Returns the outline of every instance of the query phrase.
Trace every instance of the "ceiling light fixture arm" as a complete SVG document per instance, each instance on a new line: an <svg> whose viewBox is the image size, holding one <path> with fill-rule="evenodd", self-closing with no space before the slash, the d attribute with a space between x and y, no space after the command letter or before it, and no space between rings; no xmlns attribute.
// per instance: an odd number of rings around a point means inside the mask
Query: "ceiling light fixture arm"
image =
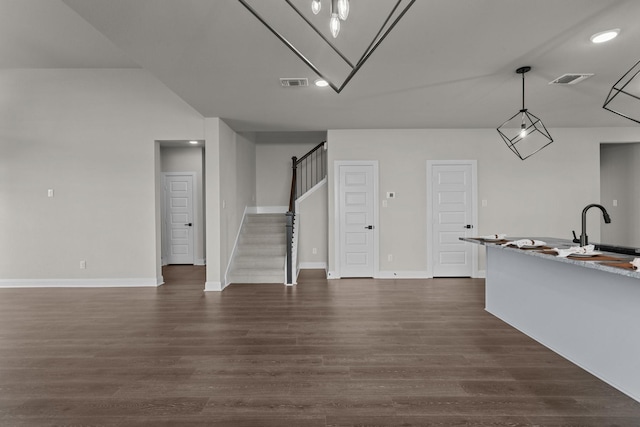
<svg viewBox="0 0 640 427"><path fill-rule="evenodd" d="M237 0L298 57L317 75L328 82L329 86L338 94L340 93L395 27L417 0L394 0L394 5L386 16L376 35L357 61L353 57L351 60L332 43L329 38L324 36L325 31L315 26L311 19L307 18L305 13L294 4L294 0L283 0L287 5L292 8L326 45L330 47L351 71L346 70L346 75L340 84L340 76L334 81L322 73L317 65L299 49L278 29L270 25L266 18L262 16L252 4L268 3L255 0ZM330 0L331 6L335 6L336 10L341 3ZM348 5L348 0L343 4Z"/></svg>
<svg viewBox="0 0 640 427"><path fill-rule="evenodd" d="M340 56L345 63L351 68L353 69L355 66L326 36L316 27L313 24L295 4L290 0L285 0L288 5L297 13L300 18L304 20L311 29L333 50L336 54ZM287 40L284 44L290 44ZM321 77L326 80L325 76L319 76ZM282 39L277 33L278 38ZM308 62L304 58L303 61Z"/></svg>

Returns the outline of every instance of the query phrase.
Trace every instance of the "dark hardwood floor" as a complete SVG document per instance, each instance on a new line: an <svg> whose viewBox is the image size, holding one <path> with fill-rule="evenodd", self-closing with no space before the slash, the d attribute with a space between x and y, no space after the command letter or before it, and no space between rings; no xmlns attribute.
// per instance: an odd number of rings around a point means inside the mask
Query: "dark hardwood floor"
<svg viewBox="0 0 640 427"><path fill-rule="evenodd" d="M304 271L296 288L279 285L233 285L221 293L204 293L204 267L171 266L163 270L167 284L157 289L0 289L0 426L312 426L640 426L640 404L483 311L484 281L465 279L403 280L325 280L321 271Z"/></svg>

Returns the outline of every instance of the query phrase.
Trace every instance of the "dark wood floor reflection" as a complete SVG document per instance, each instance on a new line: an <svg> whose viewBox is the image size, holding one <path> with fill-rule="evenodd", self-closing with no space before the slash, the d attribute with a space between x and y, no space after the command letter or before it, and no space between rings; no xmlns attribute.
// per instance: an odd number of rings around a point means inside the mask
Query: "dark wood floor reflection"
<svg viewBox="0 0 640 427"><path fill-rule="evenodd" d="M101 426L483 426L640 426L640 404L629 398L483 311L484 281L467 279L404 280L325 280L319 271L304 271L296 288L279 285L233 285L221 293L204 293L204 267L173 266L163 270L167 284L157 289L0 289L0 426L92 425Z"/></svg>

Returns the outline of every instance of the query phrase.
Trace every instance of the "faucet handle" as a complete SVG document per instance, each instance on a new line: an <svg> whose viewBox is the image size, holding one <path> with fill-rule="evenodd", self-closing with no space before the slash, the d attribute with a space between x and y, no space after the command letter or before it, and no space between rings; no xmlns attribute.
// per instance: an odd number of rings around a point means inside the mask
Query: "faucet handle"
<svg viewBox="0 0 640 427"><path fill-rule="evenodd" d="M580 243L580 241L577 237L575 231L576 230L572 230L573 238L573 243Z"/></svg>

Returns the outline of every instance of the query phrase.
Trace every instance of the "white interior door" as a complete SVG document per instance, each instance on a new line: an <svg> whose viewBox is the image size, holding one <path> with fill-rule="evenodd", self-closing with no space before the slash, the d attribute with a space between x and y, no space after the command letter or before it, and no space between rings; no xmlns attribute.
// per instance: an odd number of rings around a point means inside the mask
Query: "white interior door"
<svg viewBox="0 0 640 427"><path fill-rule="evenodd" d="M340 277L374 277L375 267L375 242L376 230L374 181L375 177L373 164L343 164L338 166L339 182L339 200L338 204L339 218L339 235Z"/></svg>
<svg viewBox="0 0 640 427"><path fill-rule="evenodd" d="M193 189L193 175L167 175L165 180L166 200L166 212L165 216L167 231L167 245L166 264L194 264Z"/></svg>
<svg viewBox="0 0 640 427"><path fill-rule="evenodd" d="M471 164L436 164L432 166L431 179L432 215L432 261L434 277L471 277L473 271L472 258L472 245L459 240L460 237L470 237L474 234L473 213L473 200L474 178Z"/></svg>

